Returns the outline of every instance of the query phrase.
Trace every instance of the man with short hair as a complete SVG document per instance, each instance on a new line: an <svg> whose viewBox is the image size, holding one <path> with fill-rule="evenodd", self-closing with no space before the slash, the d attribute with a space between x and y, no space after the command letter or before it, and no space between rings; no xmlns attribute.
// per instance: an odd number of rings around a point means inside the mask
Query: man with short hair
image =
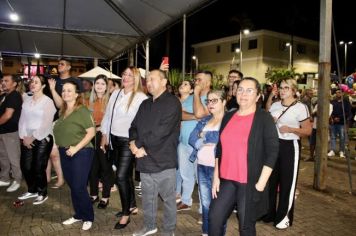
<svg viewBox="0 0 356 236"><path fill-rule="evenodd" d="M136 159L136 168L140 173L142 193L142 203L144 218L144 224L143 228L135 232L134 236L150 235L157 232L156 218L157 214L157 201L159 195L163 201L164 206L163 231L161 235L174 235L174 231L176 226L176 201L175 197L177 157L177 149L181 116L181 105L177 97L169 93L166 89L167 79L164 72L159 70L152 70L146 80L148 92L153 96L142 102L129 130L130 148Z"/></svg>
<svg viewBox="0 0 356 236"><path fill-rule="evenodd" d="M233 69L234 70L230 70L228 74L228 84L229 88L228 95L229 98L232 96L233 84L235 81L240 81L243 77L243 73L237 70Z"/></svg>
<svg viewBox="0 0 356 236"><path fill-rule="evenodd" d="M21 80L21 78L15 75L4 74L2 81L2 88L4 89L5 95L0 105L0 179L0 186L9 186L6 192L15 192L20 186L22 175L20 167L20 155L21 157L20 141L18 131L18 124L21 113L22 103L22 97L20 93L15 90ZM10 186L10 171L14 180Z"/></svg>

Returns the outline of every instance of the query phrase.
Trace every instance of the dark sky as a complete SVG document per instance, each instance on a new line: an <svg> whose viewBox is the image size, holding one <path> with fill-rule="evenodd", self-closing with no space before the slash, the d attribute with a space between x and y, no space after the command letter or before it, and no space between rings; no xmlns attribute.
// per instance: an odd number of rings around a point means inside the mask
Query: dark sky
<svg viewBox="0 0 356 236"><path fill-rule="evenodd" d="M320 0L296 0L290 1L272 0L268 1L234 0L219 0L191 16L187 17L187 67L189 68L192 52L190 46L191 44L233 35L238 34L241 26L254 30L267 29L279 32L307 38L315 40L319 40L319 30ZM162 57L166 52L168 47L171 68L180 68L182 59L182 24L181 21L166 31L151 39L151 67L155 68L159 66ZM354 55L356 44L356 32L355 28L356 18L354 11L349 1L339 0L333 0L333 7L336 37L337 41L344 40L350 40L355 41L355 45L351 45L348 49L348 59L347 61L349 74L356 66L356 61ZM344 52L344 48L338 46L339 58L343 72ZM334 49L332 49L332 70L336 70Z"/></svg>

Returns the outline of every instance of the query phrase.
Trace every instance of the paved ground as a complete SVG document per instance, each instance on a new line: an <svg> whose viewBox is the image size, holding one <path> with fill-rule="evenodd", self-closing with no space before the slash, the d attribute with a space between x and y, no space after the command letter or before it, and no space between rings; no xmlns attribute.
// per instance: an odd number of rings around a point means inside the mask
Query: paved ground
<svg viewBox="0 0 356 236"><path fill-rule="evenodd" d="M300 192L296 200L294 225L289 229L282 231L276 230L271 224L257 223L257 235L356 235L356 197L349 194L349 188L346 161L338 158L333 158L328 163L328 189L324 192L319 192L312 189L314 163L301 161L298 188ZM18 195L26 190L24 181L21 188L15 193L6 193L5 188L0 188L0 217L0 235L132 235L132 232L142 225L142 210L138 215L132 216L130 225L122 230L114 230L113 227L117 220L114 215L119 209L118 191L113 193L109 207L105 210L95 209L95 221L92 229L88 232L80 231L81 224L77 223L71 226L64 226L60 223L72 215L71 201L67 185L60 189L49 189L49 200L40 206L33 206L31 200L26 201L24 206L17 208L13 207L12 203ZM201 229L197 222L198 216L196 200L192 210L178 213L178 218L176 235L200 235ZM235 216L231 216L228 223L227 235L237 235L237 221ZM352 160L353 174L353 185L356 189L356 161ZM162 226L162 210L159 214L159 226ZM303 151L303 156L306 157L308 151L306 147ZM194 198L197 199L196 191Z"/></svg>

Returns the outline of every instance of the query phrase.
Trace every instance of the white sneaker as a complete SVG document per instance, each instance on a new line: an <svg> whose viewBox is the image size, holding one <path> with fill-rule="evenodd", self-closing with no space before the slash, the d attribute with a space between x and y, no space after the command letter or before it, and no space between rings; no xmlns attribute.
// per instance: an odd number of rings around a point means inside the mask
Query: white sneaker
<svg viewBox="0 0 356 236"><path fill-rule="evenodd" d="M85 231L90 229L92 226L92 222L90 221L86 221L83 223L82 230L86 230Z"/></svg>
<svg viewBox="0 0 356 236"><path fill-rule="evenodd" d="M73 217L70 218L62 222L63 225L70 225L76 222L82 221L80 219L76 219Z"/></svg>
<svg viewBox="0 0 356 236"><path fill-rule="evenodd" d="M276 228L279 229L285 229L289 227L289 220L288 216L285 216L285 217L281 222L276 225Z"/></svg>
<svg viewBox="0 0 356 236"><path fill-rule="evenodd" d="M0 187L9 186L10 184L10 182L2 181L0 181Z"/></svg>
<svg viewBox="0 0 356 236"><path fill-rule="evenodd" d="M27 192L18 197L19 200L24 200L26 199L38 197L38 193L33 193Z"/></svg>
<svg viewBox="0 0 356 236"><path fill-rule="evenodd" d="M344 152L340 151L339 154L340 158L345 158Z"/></svg>
<svg viewBox="0 0 356 236"><path fill-rule="evenodd" d="M145 227L143 227L143 228L139 230L134 232L132 235L135 236L145 236L154 234L158 231L157 228L151 229L149 229Z"/></svg>
<svg viewBox="0 0 356 236"><path fill-rule="evenodd" d="M331 157L335 156L335 152L332 150L327 154L329 158L330 157Z"/></svg>
<svg viewBox="0 0 356 236"><path fill-rule="evenodd" d="M48 196L44 196L40 195L34 200L33 205L39 205L46 201L48 198Z"/></svg>
<svg viewBox="0 0 356 236"><path fill-rule="evenodd" d="M21 184L17 183L17 181L13 181L11 185L8 187L6 191L9 192L13 192L19 189L20 185Z"/></svg>

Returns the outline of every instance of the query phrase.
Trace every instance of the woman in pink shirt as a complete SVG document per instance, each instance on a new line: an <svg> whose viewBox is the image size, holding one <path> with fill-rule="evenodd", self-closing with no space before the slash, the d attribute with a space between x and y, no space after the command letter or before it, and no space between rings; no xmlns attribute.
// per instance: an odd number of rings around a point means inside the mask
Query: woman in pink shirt
<svg viewBox="0 0 356 236"><path fill-rule="evenodd" d="M250 77L242 79L237 89L236 99L239 105L239 109L227 113L223 118L220 129L220 139L217 145L212 192L213 199L210 206L209 215L209 235L223 235L224 231L224 225L236 205L237 205L237 214L239 222L239 229L240 235L256 235L256 230L255 228L256 220L267 212L268 202L268 194L266 186L277 158L279 145L277 131L272 118L270 114L259 107L257 103L261 95L261 91L259 83L256 79Z"/></svg>

